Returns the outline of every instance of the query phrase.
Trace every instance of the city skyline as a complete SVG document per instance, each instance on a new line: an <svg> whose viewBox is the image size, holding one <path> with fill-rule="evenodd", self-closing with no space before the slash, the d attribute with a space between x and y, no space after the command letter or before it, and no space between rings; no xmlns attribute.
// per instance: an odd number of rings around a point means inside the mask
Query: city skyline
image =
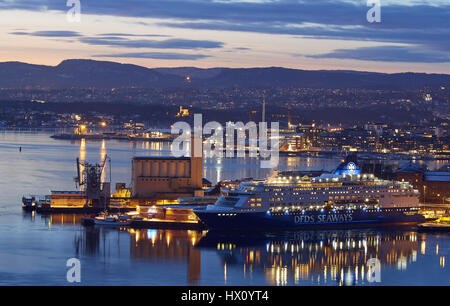
<svg viewBox="0 0 450 306"><path fill-rule="evenodd" d="M0 1L1 39L0 62L15 61L55 66L65 59L80 58L135 64L151 68L193 66L201 68L224 67L263 67L274 66L310 70L358 70L393 73L404 72L450 73L450 46L446 37L450 37L450 5L443 1L381 1L381 22L368 23L366 16L369 7L366 1L318 1L310 2L283 0L279 1L208 1L202 0L180 1L123 1L116 3L105 1L90 3L81 0L81 22L68 22L66 1L47 0L43 1Z"/></svg>

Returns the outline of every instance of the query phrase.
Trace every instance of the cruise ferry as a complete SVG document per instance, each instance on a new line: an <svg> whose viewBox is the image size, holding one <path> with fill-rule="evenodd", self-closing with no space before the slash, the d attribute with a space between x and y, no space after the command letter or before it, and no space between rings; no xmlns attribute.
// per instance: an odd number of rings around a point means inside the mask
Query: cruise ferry
<svg viewBox="0 0 450 306"><path fill-rule="evenodd" d="M270 177L263 181L249 181L243 182L234 190L225 191L215 204L192 210L208 228L220 230L245 229L289 229L335 227L347 228L356 227L367 227L384 225L415 224L424 222L425 218L419 212L419 192L413 189L412 185L407 182L397 182L379 179L370 174L362 174L355 160L349 157L334 172L318 174L313 172L307 174L300 172L276 172Z"/></svg>

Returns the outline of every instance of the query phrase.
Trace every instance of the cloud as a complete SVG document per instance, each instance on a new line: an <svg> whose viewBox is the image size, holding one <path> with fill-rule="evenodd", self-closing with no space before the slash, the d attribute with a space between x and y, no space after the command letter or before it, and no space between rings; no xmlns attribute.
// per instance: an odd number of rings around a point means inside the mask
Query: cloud
<svg viewBox="0 0 450 306"><path fill-rule="evenodd" d="M101 33L103 34L99 34L99 36L125 37L170 37L170 35L154 34L139 34L121 33Z"/></svg>
<svg viewBox="0 0 450 306"><path fill-rule="evenodd" d="M145 48L168 49L207 49L222 48L224 44L223 42L208 40L200 40L180 39L174 38L162 40L142 39L131 39L128 37L167 37L166 35L150 34L138 34L116 33L103 33L96 36L84 36L77 32L71 31L38 31L34 32L18 31L8 33L14 35L22 35L48 37L77 37L80 42L91 45L99 45L132 48Z"/></svg>
<svg viewBox="0 0 450 306"><path fill-rule="evenodd" d="M393 62L407 62L430 63L441 63L450 62L450 54L442 52L435 52L427 50L424 50L415 46L391 46L387 46L365 47L353 49L338 49L326 54L312 55L306 55L306 57L313 58L323 58L348 59L370 61Z"/></svg>
<svg viewBox="0 0 450 306"><path fill-rule="evenodd" d="M137 23L144 25L143 18L154 18L167 21L157 23L166 27L202 30L233 31L290 35L321 39L352 40L391 43L399 43L419 46L423 50L427 49L430 55L436 55L438 60L443 60L441 52L450 53L450 3L444 0L381 0L381 23L369 24L366 19L366 14L369 8L366 0L316 0L312 1L300 0L255 1L167 0L124 0L120 1L96 0L82 3L82 14L99 14L116 16L135 17ZM220 48L223 43L215 42L190 43L182 40L165 41L143 40L120 40L112 37L94 38L89 37L82 40L87 44L140 48L162 48L167 45L171 48L187 49L206 48ZM61 0L0 0L0 9L54 10L67 11ZM133 37L119 34L114 37ZM415 57L411 54L411 60Z"/></svg>
<svg viewBox="0 0 450 306"><path fill-rule="evenodd" d="M313 23L342 25L367 25L366 14L368 8L366 0L320 0L308 1L296 0L258 1L222 1L200 0L125 0L121 1L97 0L88 3L81 1L82 13L145 18L153 18L189 20L218 21L244 23L255 23L292 24ZM448 25L448 2L435 0L413 1L404 0L390 1L382 0L382 18L385 22L383 26L394 28L401 26L411 28L423 28L424 25L433 27ZM0 9L15 9L40 10L44 8L51 10L67 11L67 7L61 4L61 0L0 0ZM430 16L434 18L424 18Z"/></svg>
<svg viewBox="0 0 450 306"><path fill-rule="evenodd" d="M122 58L146 58L154 59L177 60L196 60L206 58L212 56L201 54L185 54L181 53L159 52L139 52L135 53L125 53L109 54L105 54L93 55L93 57L99 57Z"/></svg>
<svg viewBox="0 0 450 306"><path fill-rule="evenodd" d="M306 24L296 25L292 24L262 23L257 22L251 23L204 22L203 22L162 22L158 25L170 27L193 29L204 29L222 31L231 31L248 32L272 34L280 34L293 35L317 39L351 40L416 44L420 44L425 45L431 48L450 52L450 40L443 38L450 37L450 23L448 27L430 28L425 27L420 29L406 28L400 27L396 29L387 28L381 25L359 26L352 26L313 24Z"/></svg>
<svg viewBox="0 0 450 306"><path fill-rule="evenodd" d="M79 39L81 42L92 45L101 45L122 47L133 48L146 48L169 49L201 49L220 48L224 47L222 42L203 40L176 39L158 40L132 40L121 37L83 37Z"/></svg>
<svg viewBox="0 0 450 306"><path fill-rule="evenodd" d="M8 34L17 35L26 35L30 36L49 37L78 37L82 36L80 33L72 31L41 31L29 32L21 31L17 31L15 32L11 32Z"/></svg>

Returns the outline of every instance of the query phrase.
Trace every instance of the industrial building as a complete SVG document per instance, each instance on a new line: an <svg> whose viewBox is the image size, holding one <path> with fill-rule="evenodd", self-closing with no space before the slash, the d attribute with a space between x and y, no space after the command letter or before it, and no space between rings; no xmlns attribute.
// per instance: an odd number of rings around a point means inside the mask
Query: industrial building
<svg viewBox="0 0 450 306"><path fill-rule="evenodd" d="M157 200L175 200L180 197L199 196L204 196L203 187L202 174L203 162L202 157L193 157L133 157L132 162L131 187L131 194L132 198L150 199Z"/></svg>

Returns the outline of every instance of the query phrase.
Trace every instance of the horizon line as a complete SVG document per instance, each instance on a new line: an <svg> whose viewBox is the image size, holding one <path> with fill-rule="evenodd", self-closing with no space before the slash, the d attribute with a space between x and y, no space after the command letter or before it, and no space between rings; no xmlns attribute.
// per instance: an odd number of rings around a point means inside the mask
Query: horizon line
<svg viewBox="0 0 450 306"><path fill-rule="evenodd" d="M450 73L424 72L411 71L393 72L386 72L376 71L344 69L308 69L298 68L279 66L265 66L243 67L222 67L218 66L203 68L192 66L160 67L149 67L141 65L131 63L115 61L107 60L99 60L88 58L66 58L55 65L37 64L28 62L20 61L1 61L0 64L11 63L16 63L39 66L52 67L57 67L66 61L83 61L102 62L118 64L125 65L131 65L148 69L176 69L187 68L203 70L216 69L261 69L278 68L290 70L305 71L343 72L356 72L365 73L384 74L388 75L403 74L415 74L438 75L446 75L450 76Z"/></svg>

